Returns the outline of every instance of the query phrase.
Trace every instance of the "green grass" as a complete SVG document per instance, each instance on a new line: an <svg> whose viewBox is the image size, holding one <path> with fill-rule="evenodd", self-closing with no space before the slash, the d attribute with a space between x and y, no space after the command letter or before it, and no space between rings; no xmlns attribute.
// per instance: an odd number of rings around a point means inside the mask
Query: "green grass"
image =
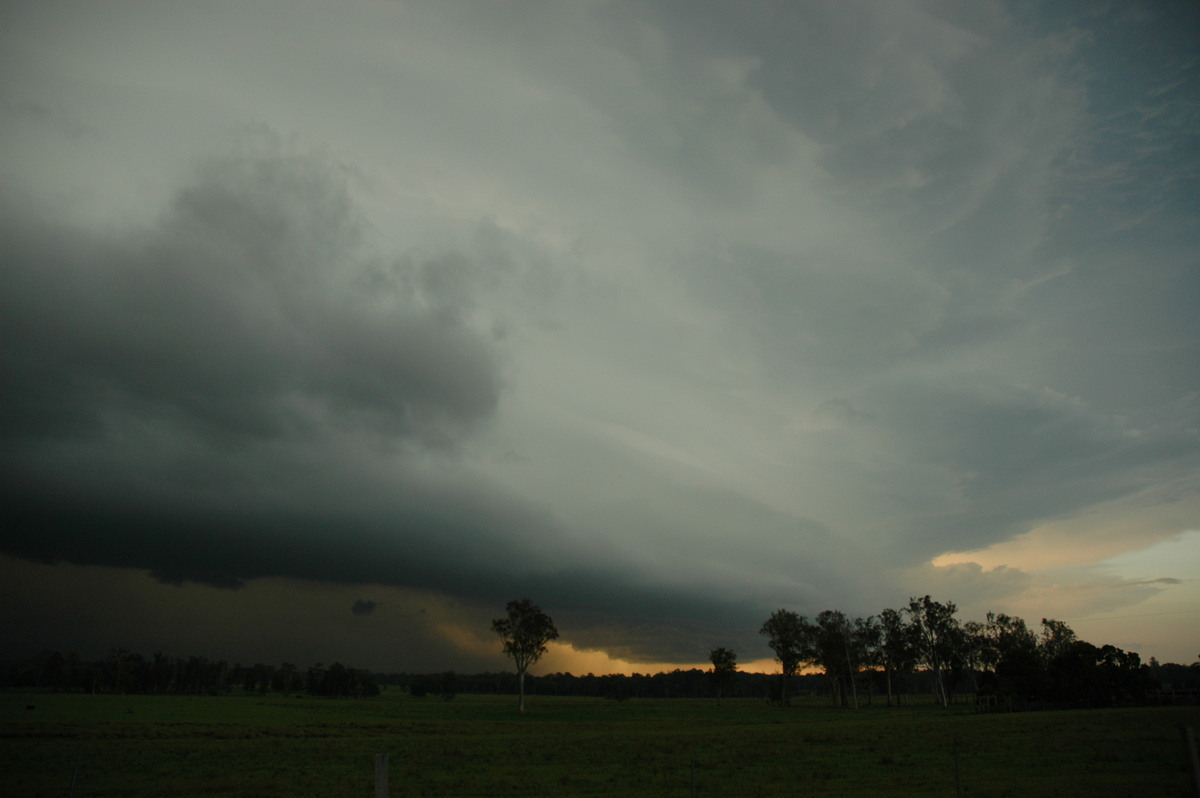
<svg viewBox="0 0 1200 798"><path fill-rule="evenodd" d="M0 693L0 762L5 795L66 796L75 776L74 796L374 796L374 754L389 753L392 796L691 796L691 765L695 761L697 796L955 796L955 744L963 796L1193 796L1180 728L1200 728L1200 708L1156 708L988 715L925 706L839 710L814 702L782 710L758 701L631 700L622 704L598 699L530 697L528 715L517 715L515 697L461 696L451 702L392 694L363 701L251 696L191 697Z"/></svg>

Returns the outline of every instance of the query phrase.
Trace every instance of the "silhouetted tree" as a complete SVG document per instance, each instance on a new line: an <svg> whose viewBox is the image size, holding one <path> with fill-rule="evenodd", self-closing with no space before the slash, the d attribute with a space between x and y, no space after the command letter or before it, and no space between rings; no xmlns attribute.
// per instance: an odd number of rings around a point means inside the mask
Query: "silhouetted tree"
<svg viewBox="0 0 1200 798"><path fill-rule="evenodd" d="M854 664L851 676L852 681L856 679L858 672L874 665L879 660L879 650L882 639L882 630L878 621L873 615L868 617L855 619L850 639L850 648L851 658ZM868 694L869 700L873 694L872 689ZM873 683L873 679L868 681L869 688Z"/></svg>
<svg viewBox="0 0 1200 798"><path fill-rule="evenodd" d="M1055 619L1041 618L1042 632L1039 648L1043 659L1048 662L1054 659L1068 650L1077 640L1075 632L1064 622Z"/></svg>
<svg viewBox="0 0 1200 798"><path fill-rule="evenodd" d="M826 610L817 615L815 625L810 627L809 632L813 647L812 658L813 663L822 666L829 680L832 699L835 705L858 707L857 675L861 668L870 662L879 636L879 629L873 617L850 619L843 612L836 610Z"/></svg>
<svg viewBox="0 0 1200 798"><path fill-rule="evenodd" d="M349 670L340 662L334 662L322 675L321 681L318 690L319 694L330 696L340 697L352 695L354 691L353 676Z"/></svg>
<svg viewBox="0 0 1200 798"><path fill-rule="evenodd" d="M884 669L886 675L889 707L893 705L893 695L895 676L910 673L916 661L916 651L914 631L910 625L905 623L902 612L894 609L886 609L881 612L879 627L880 631L880 642L878 652L878 660Z"/></svg>
<svg viewBox="0 0 1200 798"><path fill-rule="evenodd" d="M768 644L775 654L781 665L780 702L782 706L790 706L790 681L796 674L802 664L811 660L814 652L812 628L804 617L792 611L781 609L773 613L760 629L760 633L768 638Z"/></svg>
<svg viewBox="0 0 1200 798"><path fill-rule="evenodd" d="M512 600L506 606L507 616L492 621L492 630L503 639L503 652L514 660L518 678L519 700L519 712L525 713L525 697L524 682L527 669L547 651L546 643L558 638L559 634L550 617L528 599Z"/></svg>
<svg viewBox="0 0 1200 798"><path fill-rule="evenodd" d="M908 610L916 644L917 659L931 669L935 690L943 707L948 706L949 700L944 672L955 656L960 637L958 623L954 616L957 608L953 602L939 603L927 595L920 599L911 598Z"/></svg>
<svg viewBox="0 0 1200 798"><path fill-rule="evenodd" d="M1010 701L1015 698L1028 699L1039 697L1044 691L1045 663L1039 651L1037 638L1020 617L989 613L982 628L979 649L979 661L982 672L979 692L990 693Z"/></svg>
<svg viewBox="0 0 1200 798"><path fill-rule="evenodd" d="M831 695L834 705L846 706L848 702L847 693L850 689L852 666L849 651L851 632L851 624L845 614L837 610L824 610L816 616L812 637L814 647L813 662L823 668L830 683Z"/></svg>
<svg viewBox="0 0 1200 798"><path fill-rule="evenodd" d="M710 652L710 660L713 664L712 679L717 691L718 700L723 696L724 688L732 681L737 670L737 654L732 650L725 647L717 647Z"/></svg>
<svg viewBox="0 0 1200 798"><path fill-rule="evenodd" d="M285 662L280 665L273 675L271 684L273 689L279 692L290 693L300 691L303 687L303 681L300 676L296 665Z"/></svg>

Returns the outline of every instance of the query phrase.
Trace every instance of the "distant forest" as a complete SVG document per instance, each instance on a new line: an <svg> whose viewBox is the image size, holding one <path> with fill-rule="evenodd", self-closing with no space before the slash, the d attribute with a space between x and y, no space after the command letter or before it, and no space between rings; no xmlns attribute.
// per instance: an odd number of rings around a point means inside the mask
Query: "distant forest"
<svg viewBox="0 0 1200 798"><path fill-rule="evenodd" d="M619 701L641 698L758 698L786 705L792 696L824 696L836 706L903 705L919 695L946 704L968 701L985 710L1066 707L1107 707L1142 703L1195 702L1200 694L1200 664L1142 663L1138 654L1081 641L1065 623L1043 618L1041 634L1035 634L1021 618L989 613L985 622L958 622L954 603L939 603L925 596L901 610L886 610L878 617L850 619L839 611L824 611L813 619L780 609L759 630L780 661L780 672L769 674L739 672L734 651L720 646L709 654L714 667L649 674L577 675L562 673L526 677L527 694L598 697ZM78 654L47 651L27 660L0 662L0 687L74 692L218 695L234 693L371 698L385 689L402 690L417 698L450 700L459 694L516 694L519 685L516 673L375 673L337 663L300 668L291 663L243 665L199 656L144 655L119 648L100 661L84 661Z"/></svg>
<svg viewBox="0 0 1200 798"><path fill-rule="evenodd" d="M217 695L222 694L275 694L370 698L385 690L399 690L427 700L451 700L458 694L516 694L518 680L513 672L459 673L374 673L336 663L299 669L293 664L248 666L200 657L145 656L122 649L99 661L84 661L77 655L46 651L31 659L0 662L0 688L74 692ZM714 671L695 668L652 674L606 675L558 673L526 677L526 691L533 695L595 697L619 701L642 698L753 698L780 701L780 674L736 672L722 683ZM1024 699L1011 708L1066 705L1081 706L1110 706L1117 704L1196 702L1200 693L1200 666L1153 662L1138 667L1131 677L1108 685L1104 695L1072 700L1079 690L1068 690L1064 701ZM903 705L916 696L935 696L933 675L921 668L904 675L894 687L893 704ZM794 677L793 696L821 696L835 703L841 702L828 673L807 673ZM862 706L887 703L886 677L880 669L869 669L858 674ZM978 693L965 675L950 690L950 702L992 703L985 693Z"/></svg>
<svg viewBox="0 0 1200 798"><path fill-rule="evenodd" d="M199 656L179 657L158 653L148 657L133 651L118 648L101 661L85 661L77 654L46 650L33 659L0 663L0 687L42 689L71 692L214 695L240 691L259 694L278 693L341 697L368 697L380 694L380 683L370 671L346 667L338 661L327 667L319 663L301 671L295 664L285 663L278 666L258 664L247 666Z"/></svg>

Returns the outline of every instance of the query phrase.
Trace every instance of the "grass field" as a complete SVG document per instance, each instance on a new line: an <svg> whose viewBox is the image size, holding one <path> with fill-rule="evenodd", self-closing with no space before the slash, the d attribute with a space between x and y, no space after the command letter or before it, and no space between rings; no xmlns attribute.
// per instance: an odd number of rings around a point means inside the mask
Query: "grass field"
<svg viewBox="0 0 1200 798"><path fill-rule="evenodd" d="M838 710L816 703L783 710L758 701L631 700L622 704L600 699L531 697L528 715L517 715L515 698L463 695L451 702L387 693L371 700L238 696L207 697L0 693L0 769L5 796L66 796L79 796L306 796L371 798L374 794L374 755L390 754L391 796L692 796L705 796L956 796L956 746L959 788L964 796L1194 796L1180 728L1200 728L1200 709L1189 707L982 715L927 706Z"/></svg>

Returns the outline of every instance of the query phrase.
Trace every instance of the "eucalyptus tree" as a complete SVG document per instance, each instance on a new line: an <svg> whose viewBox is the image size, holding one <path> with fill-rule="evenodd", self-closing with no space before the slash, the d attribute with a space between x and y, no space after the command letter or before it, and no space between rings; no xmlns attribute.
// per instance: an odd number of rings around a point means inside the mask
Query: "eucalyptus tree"
<svg viewBox="0 0 1200 798"><path fill-rule="evenodd" d="M781 665L781 706L790 706L790 680L796 674L802 664L812 661L814 655L813 628L808 622L806 618L792 611L781 609L773 613L764 623L760 629L760 633L768 638L768 643Z"/></svg>
<svg viewBox="0 0 1200 798"><path fill-rule="evenodd" d="M954 653L951 659L953 666L952 671L958 675L966 674L970 680L973 692L980 693L980 675L984 669L985 649L987 645L986 628L984 624L974 620L968 620L961 624Z"/></svg>
<svg viewBox="0 0 1200 798"><path fill-rule="evenodd" d="M882 630L879 622L873 615L865 618L855 618L851 641L856 664L856 671L869 666L873 666L879 662L882 639Z"/></svg>
<svg viewBox="0 0 1200 798"><path fill-rule="evenodd" d="M953 602L936 602L927 595L920 599L911 598L907 609L916 645L917 661L926 665L933 675L936 693L943 707L948 707L949 697L946 685L945 671L953 662L958 653L958 647L961 641L961 630L955 615L957 608Z"/></svg>
<svg viewBox="0 0 1200 798"><path fill-rule="evenodd" d="M832 696L835 705L858 707L857 678L863 667L872 663L881 631L873 616L851 619L839 610L825 610L816 617L813 629L814 650L814 663L822 666L830 679Z"/></svg>
<svg viewBox="0 0 1200 798"><path fill-rule="evenodd" d="M547 642L558 638L559 634L551 618L527 598L508 602L505 617L493 620L491 629L502 638L504 653L513 659L517 671L519 692L519 712L525 713L525 699L524 680L527 669L547 652Z"/></svg>
<svg viewBox="0 0 1200 798"><path fill-rule="evenodd" d="M1042 632L1038 647L1044 661L1049 662L1067 651L1077 640L1076 634L1065 622L1053 619L1041 618Z"/></svg>
<svg viewBox="0 0 1200 798"><path fill-rule="evenodd" d="M814 664L822 667L830 681L831 695L834 705L847 706L846 692L847 692L846 680L849 674L850 661L848 650L850 623L845 614L838 610L824 610L816 616L813 638L814 646Z"/></svg>
<svg viewBox="0 0 1200 798"><path fill-rule="evenodd" d="M1042 692L1042 684L1045 680L1045 664L1038 649L1038 638L1021 617L988 612L983 627L980 649L980 661L986 682L993 684L997 695L1008 699L1034 697Z"/></svg>
<svg viewBox="0 0 1200 798"><path fill-rule="evenodd" d="M982 632L983 641L980 652L980 660L983 668L994 672L1002 668L1003 662L1028 653L1037 653L1038 639L1022 618L999 613L988 612Z"/></svg>
<svg viewBox="0 0 1200 798"><path fill-rule="evenodd" d="M888 694L888 707L893 706L894 683L897 676L910 673L917 659L915 634L911 626L905 622L903 611L889 608L881 612L879 621L880 639L878 653L878 660L885 671Z"/></svg>

